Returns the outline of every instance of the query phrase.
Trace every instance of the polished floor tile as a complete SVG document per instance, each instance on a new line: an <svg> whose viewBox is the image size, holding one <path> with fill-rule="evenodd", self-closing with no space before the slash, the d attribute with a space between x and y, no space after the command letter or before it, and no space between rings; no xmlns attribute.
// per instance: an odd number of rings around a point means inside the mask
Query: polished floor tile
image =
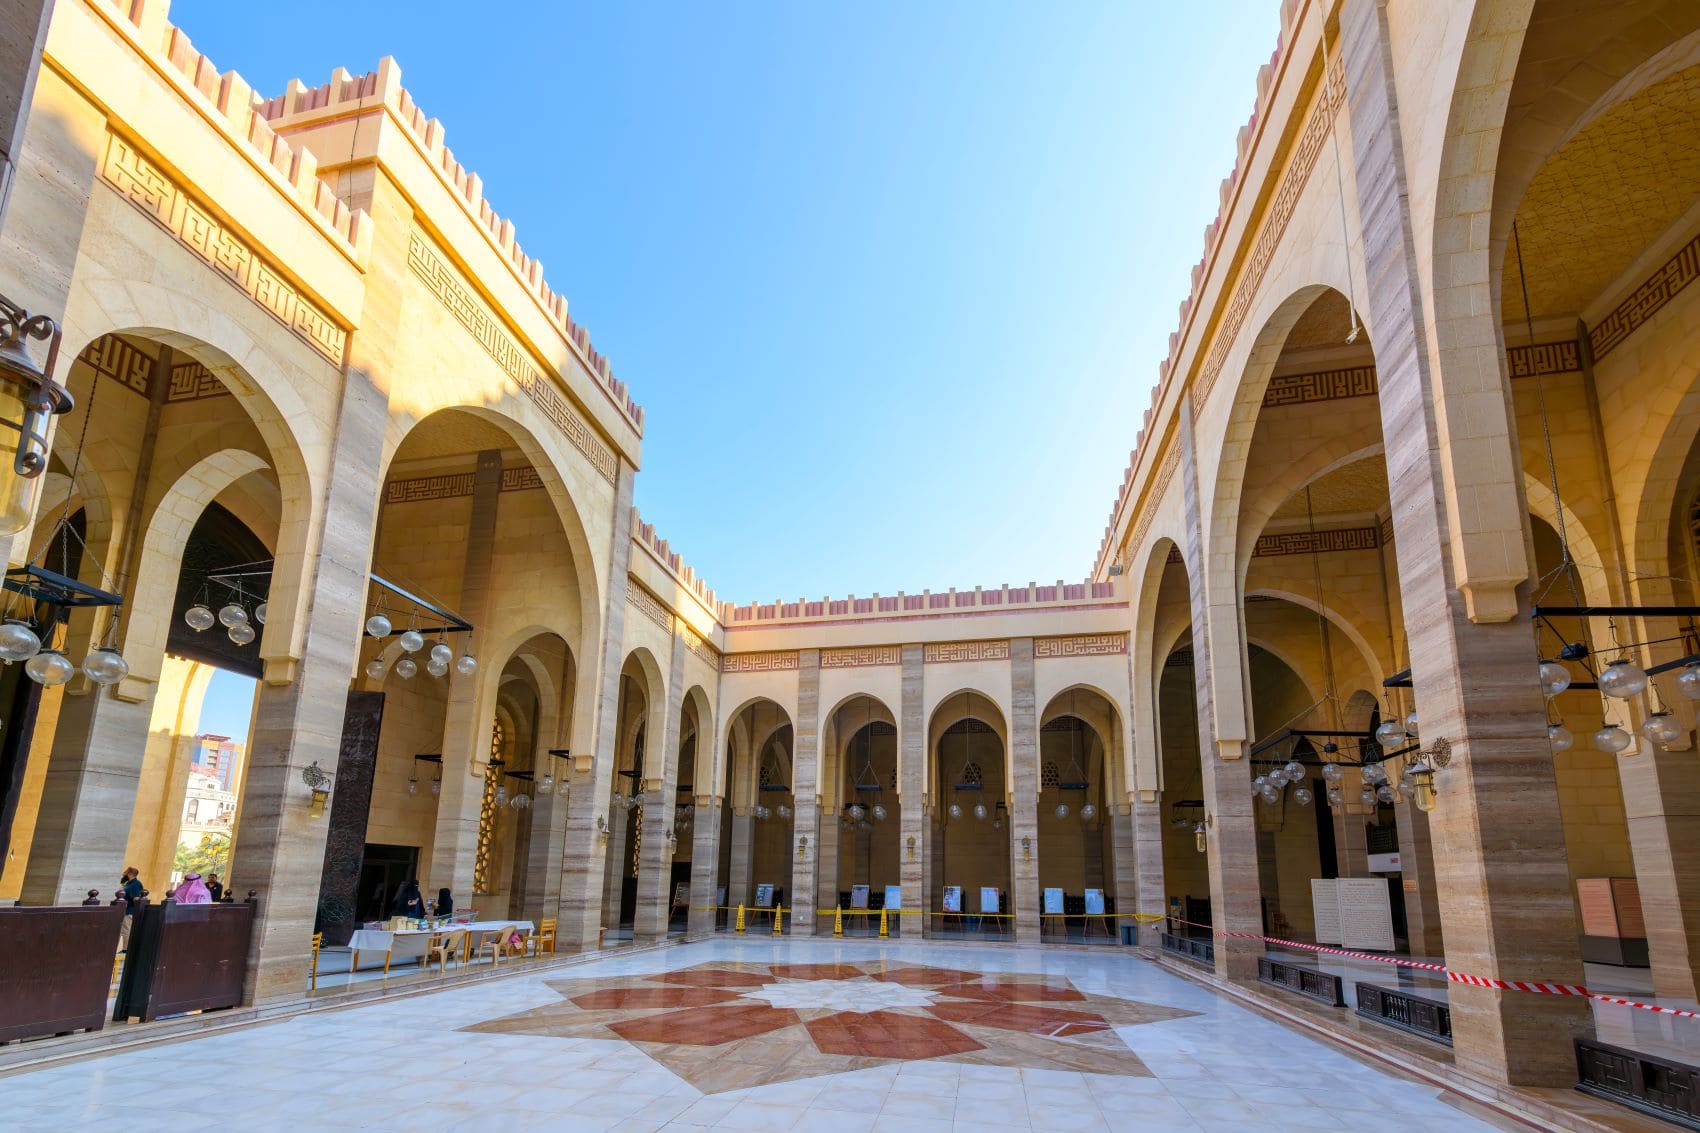
<svg viewBox="0 0 1700 1133"><path fill-rule="evenodd" d="M0 1105L8 1130L49 1132L122 1125L136 1132L240 1128L246 1133L318 1129L501 1130L536 1127L602 1130L963 1131L1313 1129L1488 1130L1426 1085L1398 1077L1249 1012L1126 952L1059 952L1028 948L779 939L775 941L718 940L308 1015L0 1078Z"/></svg>

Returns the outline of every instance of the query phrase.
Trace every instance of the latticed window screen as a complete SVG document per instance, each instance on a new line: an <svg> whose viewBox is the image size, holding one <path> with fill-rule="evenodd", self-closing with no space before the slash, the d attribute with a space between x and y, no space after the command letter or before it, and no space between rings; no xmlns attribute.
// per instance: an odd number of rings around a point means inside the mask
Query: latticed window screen
<svg viewBox="0 0 1700 1133"><path fill-rule="evenodd" d="M480 893L491 893L490 882L492 869L491 854L496 816L495 794L500 776L500 767L496 761L500 760L505 747L505 737L502 724L498 719L493 726L490 749L490 760L487 764L480 811L479 829L474 868L474 891Z"/></svg>
<svg viewBox="0 0 1700 1133"><path fill-rule="evenodd" d="M961 776L961 783L979 785L983 783L983 770L977 761L969 760L964 766Z"/></svg>
<svg viewBox="0 0 1700 1133"><path fill-rule="evenodd" d="M759 769L759 773L758 777L760 786L765 787L771 785L773 781L773 774L770 766L764 763Z"/></svg>
<svg viewBox="0 0 1700 1133"><path fill-rule="evenodd" d="M1041 784L1041 789L1052 789L1057 788L1060 782L1060 774L1057 765L1051 761L1047 761L1042 765Z"/></svg>

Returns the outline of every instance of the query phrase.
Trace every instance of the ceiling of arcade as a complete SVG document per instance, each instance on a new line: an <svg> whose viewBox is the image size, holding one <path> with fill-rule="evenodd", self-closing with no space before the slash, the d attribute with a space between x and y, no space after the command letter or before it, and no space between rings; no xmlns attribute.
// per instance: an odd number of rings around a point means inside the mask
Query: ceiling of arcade
<svg viewBox="0 0 1700 1133"><path fill-rule="evenodd" d="M1561 147L1539 171L1520 204L1517 223L1531 304L1536 318L1575 317L1631 266L1648 245L1682 218L1700 196L1700 68L1684 69L1650 86L1600 115ZM1508 245L1502 285L1502 314L1507 325L1520 325L1525 318L1514 247Z"/></svg>
<svg viewBox="0 0 1700 1133"><path fill-rule="evenodd" d="M1343 345L1351 331L1351 324L1349 306L1345 296L1332 290L1321 295L1305 311L1291 329L1284 343L1284 351L1339 347Z"/></svg>
<svg viewBox="0 0 1700 1133"><path fill-rule="evenodd" d="M1309 513L1305 491L1300 490L1273 512L1272 520L1305 520L1310 512L1316 516L1376 514L1386 509L1389 498L1389 489L1384 460L1378 455L1342 467L1320 477L1310 484Z"/></svg>
<svg viewBox="0 0 1700 1133"><path fill-rule="evenodd" d="M512 437L498 425L472 413L448 411L434 414L419 422L407 435L397 453L396 462L428 461L456 457L467 457L485 450L518 451Z"/></svg>

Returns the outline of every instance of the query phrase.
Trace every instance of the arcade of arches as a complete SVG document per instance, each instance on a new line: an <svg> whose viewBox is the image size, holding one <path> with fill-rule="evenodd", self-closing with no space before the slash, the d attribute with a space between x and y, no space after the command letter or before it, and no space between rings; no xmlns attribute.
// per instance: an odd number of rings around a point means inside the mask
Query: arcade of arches
<svg viewBox="0 0 1700 1133"><path fill-rule="evenodd" d="M560 952L745 931L1077 946L1185 947L1247 996L1269 942L1338 940L1338 912L1312 883L1378 878L1393 950L1485 979L1419 986L1449 1009L1452 1072L1502 1089L1572 1085L1578 1036L1696 1062L1700 1032L1571 997L1504 991L1493 980L1618 987L1634 999L1693 1008L1700 989L1700 770L1694 739L1700 636L1700 76L1700 8L1684 0L1289 0L1221 201L1087 579L738 605L721 600L631 506L645 414L407 91L394 61L266 98L197 53L160 0L58 0L43 42L0 231L0 293L64 327L56 375L77 405L59 421L32 523L7 540L11 566L41 565L122 595L122 606L70 608L59 640L73 660L110 640L130 664L124 680L39 688L5 667L1 898L72 904L136 864L156 897L173 883L170 843L187 773L180 743L213 667L259 680L229 864L233 888L260 892L246 997L263 1005L305 998L315 930L346 940L409 877L489 916L557 921ZM185 615L240 575L255 640L188 628ZM1541 659L1564 663L1572 684L1545 696ZM314 765L332 780L322 809L302 777ZM476 663L425 667L438 641ZM362 632L383 611L395 633Z"/></svg>

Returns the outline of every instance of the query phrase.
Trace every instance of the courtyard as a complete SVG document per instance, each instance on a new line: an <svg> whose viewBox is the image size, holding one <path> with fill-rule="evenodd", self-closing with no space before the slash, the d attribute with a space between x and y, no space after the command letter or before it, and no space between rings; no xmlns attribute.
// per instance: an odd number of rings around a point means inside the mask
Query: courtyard
<svg viewBox="0 0 1700 1133"><path fill-rule="evenodd" d="M238 1111L242 1130L363 1129L493 1130L546 1127L588 1131L710 1128L823 1131L1356 1129L1464 1133L1495 1128L1432 1086L1347 1055L1124 951L753 939L684 944L224 1031L0 1078L0 1101L12 1130L48 1133L112 1126L164 1131L229 1128Z"/></svg>

